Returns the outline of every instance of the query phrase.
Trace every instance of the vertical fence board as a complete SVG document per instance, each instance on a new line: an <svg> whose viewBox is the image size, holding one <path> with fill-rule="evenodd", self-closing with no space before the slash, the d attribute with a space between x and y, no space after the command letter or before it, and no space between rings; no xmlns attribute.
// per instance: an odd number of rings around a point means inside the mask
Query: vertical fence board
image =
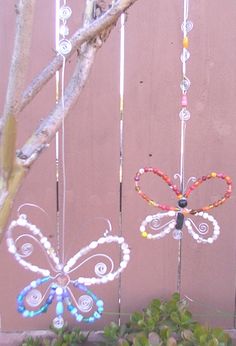
<svg viewBox="0 0 236 346"><path fill-rule="evenodd" d="M228 2L226 7L219 1L201 1L197 3L191 2L190 7L190 13L194 26L193 30L190 34L190 47L191 57L189 63L189 77L192 82L190 93L190 108L192 116L187 129L187 157L186 162L189 174L198 177L205 175L212 171L222 172L231 176L235 182L235 163L233 159L235 150L235 116L234 112L235 106L235 62L236 50L233 44L235 37L235 23L236 7L234 2ZM182 296L186 295L195 301L190 306L200 320L224 327L233 327L233 322L235 295L235 234L234 230L235 216L234 210L235 196L235 191L232 198L224 205L209 212L215 217L221 228L221 234L218 240L212 245L206 245L196 244L186 235L183 246L182 288ZM197 206L214 201L222 195L225 187L223 183L218 182L211 186L209 182L209 187L202 185L199 190L193 192L193 205Z"/></svg>
<svg viewBox="0 0 236 346"><path fill-rule="evenodd" d="M176 115L178 111L178 94L179 72L179 51L178 40L179 14L180 10L177 5L171 1L150 1L148 7L145 2L140 1L130 10L126 27L125 97L124 132L124 160L123 227L124 234L129 240L132 252L132 262L123 276L122 287L122 312L130 312L135 309L142 308L152 299L158 297L166 297L176 290L177 276L177 264L178 244L173 240L171 235L161 240L146 240L140 237L139 227L143 219L148 215L157 213L158 210L150 206L138 196L134 189L134 176L139 168L153 166L165 171L172 177L178 170L178 150L176 156L176 146L178 146L178 120ZM174 195L170 193L163 182L155 176L147 175L141 179L141 185L147 194L158 202L176 204Z"/></svg>
<svg viewBox="0 0 236 346"><path fill-rule="evenodd" d="M17 210L19 206L25 203L33 203L44 209L48 213L46 214L35 208L25 207L20 212L26 213L30 221L38 226L46 236L50 238L53 244L55 237L56 222L55 159L55 147L53 142L48 150L44 153L31 169L24 183L16 198L9 222L17 218ZM1 286L0 312L1 316L1 328L5 331L23 330L47 328L53 315L48 314L36 319L24 319L16 310L16 298L20 291L38 276L22 268L7 251L5 238L1 244L0 261L2 265L0 271L2 285ZM54 44L54 25L52 20L54 7L53 2L48 5L48 1L42 1L36 5L35 20L33 28L32 51L26 83L30 82L33 77L46 65L55 54L52 49ZM17 141L17 148L20 148L33 132L40 120L46 116L54 106L55 102L55 82L51 81L29 106L26 107L17 117L18 126ZM15 27L15 1L9 1L3 8L1 24L0 39L1 44L5 43L5 50L1 60L1 108L3 108L9 66L13 47ZM39 252L39 258L43 259ZM41 10L46 7L47 11Z"/></svg>

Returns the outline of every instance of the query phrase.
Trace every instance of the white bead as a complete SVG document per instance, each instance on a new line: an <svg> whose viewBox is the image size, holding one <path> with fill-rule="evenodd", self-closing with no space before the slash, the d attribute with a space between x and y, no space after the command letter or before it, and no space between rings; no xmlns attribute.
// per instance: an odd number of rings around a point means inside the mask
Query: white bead
<svg viewBox="0 0 236 346"><path fill-rule="evenodd" d="M27 222L27 221L23 216L22 214L18 220L17 219L17 224L21 226L26 226Z"/></svg>
<svg viewBox="0 0 236 346"><path fill-rule="evenodd" d="M123 237L119 237L118 242L120 244L124 243L124 238Z"/></svg>
<svg viewBox="0 0 236 346"><path fill-rule="evenodd" d="M100 244L104 244L106 242L106 238L102 237L103 238L99 238L97 242Z"/></svg>
<svg viewBox="0 0 236 346"><path fill-rule="evenodd" d="M208 214L207 213L203 213L203 215L202 215L204 219L208 219Z"/></svg>
<svg viewBox="0 0 236 346"><path fill-rule="evenodd" d="M199 239L199 235L195 233L192 233L192 235L195 240Z"/></svg>
<svg viewBox="0 0 236 346"><path fill-rule="evenodd" d="M147 239L152 239L152 235L150 234L148 234L147 237Z"/></svg>
<svg viewBox="0 0 236 346"><path fill-rule="evenodd" d="M36 281L32 281L30 284L32 288L36 288L37 286Z"/></svg>
<svg viewBox="0 0 236 346"><path fill-rule="evenodd" d="M107 283L108 281L109 280L105 277L102 277L101 280L102 283Z"/></svg>
<svg viewBox="0 0 236 346"><path fill-rule="evenodd" d="M63 270L65 273L68 273L70 268L68 267L70 266L66 265Z"/></svg>
<svg viewBox="0 0 236 346"><path fill-rule="evenodd" d="M47 240L44 244L45 249L47 250L51 248L51 243L48 241Z"/></svg>
<svg viewBox="0 0 236 346"><path fill-rule="evenodd" d="M130 252L131 252L129 248L126 249L122 252L125 254L130 254Z"/></svg>
<svg viewBox="0 0 236 346"><path fill-rule="evenodd" d="M210 245L211 244L213 243L213 239L211 237L207 239L207 241Z"/></svg>
<svg viewBox="0 0 236 346"><path fill-rule="evenodd" d="M11 245L8 247L8 251L13 254L16 253L16 249L15 245Z"/></svg>
<svg viewBox="0 0 236 346"><path fill-rule="evenodd" d="M128 244L127 243L123 243L121 246L122 251L123 250L128 249Z"/></svg>
<svg viewBox="0 0 236 346"><path fill-rule="evenodd" d="M130 256L128 255L124 255L123 258L123 260L128 262L130 260Z"/></svg>
<svg viewBox="0 0 236 346"><path fill-rule="evenodd" d="M111 281L114 280L114 275L111 273L110 272L107 276L107 280Z"/></svg>
<svg viewBox="0 0 236 346"><path fill-rule="evenodd" d="M169 217L170 215L171 217L175 216L175 211L170 211L167 213Z"/></svg>
<svg viewBox="0 0 236 346"><path fill-rule="evenodd" d="M60 287L57 287L56 290L56 294L58 295L62 295L63 291L64 290Z"/></svg>
<svg viewBox="0 0 236 346"><path fill-rule="evenodd" d="M50 271L45 269L46 270L43 270L41 271L43 276L49 276L50 275Z"/></svg>
<svg viewBox="0 0 236 346"><path fill-rule="evenodd" d="M94 241L90 243L89 246L90 249L95 249L98 245L99 244L95 241Z"/></svg>
<svg viewBox="0 0 236 346"><path fill-rule="evenodd" d="M26 262L24 260L16 258L20 265L21 265L25 267L26 266ZM28 265L27 264L27 266L28 266Z"/></svg>
<svg viewBox="0 0 236 346"><path fill-rule="evenodd" d="M40 241L43 245L47 240L47 238L46 237L42 237L40 240Z"/></svg>
<svg viewBox="0 0 236 346"><path fill-rule="evenodd" d="M144 232L145 230L145 226L141 225L140 228L140 232Z"/></svg>
<svg viewBox="0 0 236 346"><path fill-rule="evenodd" d="M175 223L171 223L170 225L169 223L169 228L172 229L176 228L175 227Z"/></svg>
<svg viewBox="0 0 236 346"><path fill-rule="evenodd" d="M68 266L71 267L76 263L76 261L74 257L72 257L67 263Z"/></svg>
<svg viewBox="0 0 236 346"><path fill-rule="evenodd" d="M127 266L127 261L122 261L120 264L121 269L122 268L126 268Z"/></svg>
<svg viewBox="0 0 236 346"><path fill-rule="evenodd" d="M142 167L140 170L139 168L139 173L142 174L144 173L144 169Z"/></svg>
<svg viewBox="0 0 236 346"><path fill-rule="evenodd" d="M54 255L55 256L52 256L55 264L59 264L60 261L58 257Z"/></svg>
<svg viewBox="0 0 236 346"><path fill-rule="evenodd" d="M32 265L30 265L29 269L34 272L38 272L39 270L40 269L36 266Z"/></svg>
<svg viewBox="0 0 236 346"><path fill-rule="evenodd" d="M188 219L187 221L186 219L185 224L187 227L191 226L191 223Z"/></svg>
<svg viewBox="0 0 236 346"><path fill-rule="evenodd" d="M40 233L40 230L34 225L33 224L31 228L30 228L34 235L35 234L36 235Z"/></svg>
<svg viewBox="0 0 236 346"><path fill-rule="evenodd" d="M145 220L148 222L150 222L154 219L153 218L150 214L149 216L147 216Z"/></svg>

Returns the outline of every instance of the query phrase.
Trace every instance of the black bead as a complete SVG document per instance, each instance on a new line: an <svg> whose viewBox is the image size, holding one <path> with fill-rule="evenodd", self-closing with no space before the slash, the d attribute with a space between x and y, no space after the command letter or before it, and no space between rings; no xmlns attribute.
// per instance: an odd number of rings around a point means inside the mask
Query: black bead
<svg viewBox="0 0 236 346"><path fill-rule="evenodd" d="M181 208L185 208L187 205L187 199L185 198L183 198L178 201L178 206Z"/></svg>

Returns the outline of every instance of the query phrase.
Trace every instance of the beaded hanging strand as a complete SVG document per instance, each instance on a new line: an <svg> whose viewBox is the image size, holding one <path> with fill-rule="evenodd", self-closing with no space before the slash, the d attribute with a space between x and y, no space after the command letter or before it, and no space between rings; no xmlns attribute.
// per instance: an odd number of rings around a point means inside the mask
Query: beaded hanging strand
<svg viewBox="0 0 236 346"><path fill-rule="evenodd" d="M182 95L181 104L182 108L179 115L181 122L181 133L180 137L181 141L180 154L180 174L179 172L181 194L184 195L185 185L185 148L186 126L186 121L190 119L190 113L187 109L187 103L188 105L187 97L187 93L190 86L190 81L186 75L186 63L190 56L188 49L189 44L188 37L188 33L192 28L192 22L188 21L189 5L189 0L184 0L184 5L183 22L181 28L183 32L183 48L181 56L182 66L182 80L180 86L182 91ZM181 284L182 260L182 230L175 229L175 236L179 241L178 247L177 270L177 291L180 292Z"/></svg>
<svg viewBox="0 0 236 346"><path fill-rule="evenodd" d="M139 169L135 176L135 188L139 195L151 206L160 209L165 212L152 215L148 215L141 224L140 229L141 234L144 238L151 239L160 239L170 233L172 233L174 239L179 241L178 257L177 286L178 292L181 285L181 269L182 243L183 229L187 229L188 233L199 243L208 244L212 244L219 236L220 232L220 228L213 216L208 214L208 211L223 204L231 196L232 190L232 181L230 177L223 173L212 172L203 176L198 179L194 177L189 178L185 185L185 147L186 123L190 118L190 113L187 108L188 104L187 95L191 83L187 76L187 65L186 63L190 56L188 49L189 44L188 33L192 30L193 26L192 22L188 20L189 10L189 0L183 0L183 21L181 28L183 32L181 62L182 60L182 79L180 86L182 91L181 102L182 107L179 116L181 122L180 141L180 162L179 173L173 177L179 178L180 186L173 184L169 176L158 168L146 167ZM193 191L205 182L213 179L224 180L226 184L226 190L221 198L202 207L192 209L188 207L188 198ZM141 176L147 173L151 173L163 180L175 194L177 198L176 206L163 204L153 199L144 193L140 185Z"/></svg>
<svg viewBox="0 0 236 346"><path fill-rule="evenodd" d="M189 42L188 36L188 32L192 30L193 26L192 22L188 20L189 6L189 0L184 0L184 20L182 24L181 28L183 32L183 48L181 56L182 66L182 80L180 86L182 93L181 104L182 108L179 115L181 122L181 137L180 160L180 175L179 173L180 181L180 185L181 193L184 194L185 186L185 145L186 125L186 121L190 119L190 113L187 108L188 103L187 98L187 93L189 89L190 85L190 81L186 75L186 63L190 56L190 54L188 50Z"/></svg>

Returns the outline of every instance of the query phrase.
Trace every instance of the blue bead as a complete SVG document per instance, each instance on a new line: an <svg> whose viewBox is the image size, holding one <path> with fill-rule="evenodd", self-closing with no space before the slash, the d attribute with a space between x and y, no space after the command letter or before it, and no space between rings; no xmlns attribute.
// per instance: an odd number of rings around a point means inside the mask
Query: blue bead
<svg viewBox="0 0 236 346"><path fill-rule="evenodd" d="M101 313L100 315L97 311L93 313L95 314L93 315L96 319L100 319L101 317Z"/></svg>
<svg viewBox="0 0 236 346"><path fill-rule="evenodd" d="M74 308L70 311L72 315L75 315L77 312L78 311L76 307L72 307Z"/></svg>
<svg viewBox="0 0 236 346"><path fill-rule="evenodd" d="M84 317L80 314L76 314L76 319L79 323L80 322L82 321Z"/></svg>
<svg viewBox="0 0 236 346"><path fill-rule="evenodd" d="M55 295L49 295L46 301L47 304L51 304L53 300L54 296Z"/></svg>
<svg viewBox="0 0 236 346"><path fill-rule="evenodd" d="M22 305L18 305L17 310L20 314L21 313L25 310L25 307Z"/></svg>
<svg viewBox="0 0 236 346"><path fill-rule="evenodd" d="M68 311L72 311L74 307L72 304L71 304L67 305L67 307Z"/></svg>
<svg viewBox="0 0 236 346"><path fill-rule="evenodd" d="M22 302L24 298L24 295L20 294L19 294L17 298L17 302Z"/></svg>
<svg viewBox="0 0 236 346"><path fill-rule="evenodd" d="M88 323L94 323L95 322L95 318L91 316L90 318L89 316Z"/></svg>
<svg viewBox="0 0 236 346"><path fill-rule="evenodd" d="M104 302L102 300L98 300L96 303L97 306L99 307L103 307L104 306Z"/></svg>
<svg viewBox="0 0 236 346"><path fill-rule="evenodd" d="M48 277L46 277L39 279L41 285L42 282L43 283L47 282L51 279L48 275Z"/></svg>
<svg viewBox="0 0 236 346"><path fill-rule="evenodd" d="M95 294L91 293L91 296L95 302L98 301L98 298Z"/></svg>
<svg viewBox="0 0 236 346"><path fill-rule="evenodd" d="M29 317L29 312L30 311L26 310L21 314L25 317Z"/></svg>
<svg viewBox="0 0 236 346"><path fill-rule="evenodd" d="M39 309L40 313L46 313L48 309L48 304L47 303L44 305Z"/></svg>
<svg viewBox="0 0 236 346"><path fill-rule="evenodd" d="M62 302L58 302L56 306L56 314L59 315L63 314L64 310L63 303Z"/></svg>
<svg viewBox="0 0 236 346"><path fill-rule="evenodd" d="M29 311L29 317L31 317L31 318L35 316L35 312L33 311Z"/></svg>
<svg viewBox="0 0 236 346"><path fill-rule="evenodd" d="M99 307L97 311L98 311L100 314L104 312L104 308L103 307Z"/></svg>
<svg viewBox="0 0 236 346"><path fill-rule="evenodd" d="M85 291L87 291L87 289L84 285L80 284L78 286L80 290Z"/></svg>
<svg viewBox="0 0 236 346"><path fill-rule="evenodd" d="M65 298L69 297L69 294L67 290L64 290L63 294L63 298Z"/></svg>

